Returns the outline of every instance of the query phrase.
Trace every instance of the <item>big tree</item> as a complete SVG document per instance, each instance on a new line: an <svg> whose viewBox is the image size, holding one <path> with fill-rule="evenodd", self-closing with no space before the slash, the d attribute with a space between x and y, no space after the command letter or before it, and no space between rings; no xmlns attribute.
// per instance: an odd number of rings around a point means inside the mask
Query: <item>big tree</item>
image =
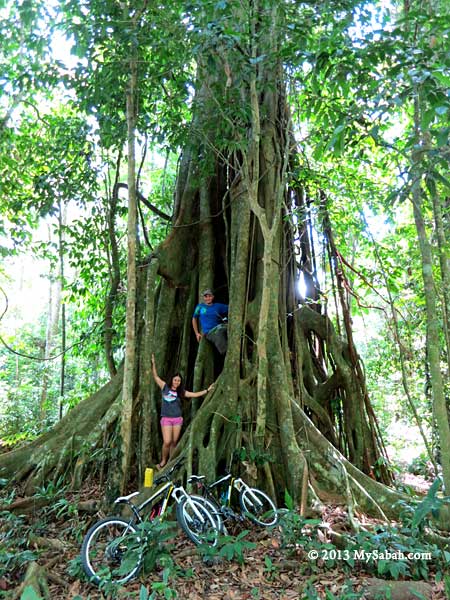
<svg viewBox="0 0 450 600"><path fill-rule="evenodd" d="M375 479L390 483L384 450L366 388L363 371L352 336L351 317L327 209L327 199L322 190L309 188L295 134L288 98L288 73L297 68L297 79L304 68L294 49L316 36L325 41L332 31L335 40L348 40L353 4L344 2L337 9L263 0L251 0L242 2L192 3L180 11L180 23L195 36L196 77L190 124L179 163L170 231L163 243L138 263L136 324L132 427L132 473L140 478L144 467L158 460L160 448L159 417L160 394L151 377L150 358L154 352L159 371L168 374L177 368L188 374L187 388L202 389L216 379L215 388L201 404L193 401L185 421L187 425L177 451L186 456L185 470L214 475L229 464L235 451L247 459L248 475L280 500L286 488L295 499L305 504L307 496L358 504L381 515L391 512L396 495ZM30 491L42 481L69 474L75 487L95 467L94 450L102 448L111 474L117 472L123 376L123 368L102 389L76 406L53 430L26 446L0 456L1 475L13 481L25 480ZM224 361L204 338L198 345L191 327L192 314L202 288L214 287L216 300L229 303L228 348ZM317 255L306 216L313 201L318 203L335 275L343 326L340 335L326 312L317 281ZM157 16L144 6L137 25L133 8L128 16L128 41L133 40Z"/></svg>

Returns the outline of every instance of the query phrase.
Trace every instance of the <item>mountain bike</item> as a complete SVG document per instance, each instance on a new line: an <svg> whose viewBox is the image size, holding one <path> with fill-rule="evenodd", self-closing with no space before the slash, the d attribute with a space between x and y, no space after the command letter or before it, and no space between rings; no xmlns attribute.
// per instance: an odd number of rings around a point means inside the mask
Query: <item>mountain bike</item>
<svg viewBox="0 0 450 600"><path fill-rule="evenodd" d="M209 504L213 504L216 508L214 516L217 522L220 516L225 523L227 519L244 520L246 517L254 523L263 527L271 527L277 524L279 516L276 506L268 495L264 492L256 488L248 486L243 479L234 477L229 473L210 484L205 483L205 476L192 475L188 480L188 483L195 484ZM240 514L235 512L231 506L232 496L233 489L237 491L239 495L239 500ZM222 492L218 496L218 490L222 487Z"/></svg>
<svg viewBox="0 0 450 600"><path fill-rule="evenodd" d="M128 519L118 516L111 516L100 520L89 529L83 541L81 549L81 560L84 571L91 581L98 584L102 581L109 581L122 585L137 575L142 565L145 541L145 535L141 533L139 526L145 521L142 513L146 512L148 521L165 518L172 498L176 503L176 519L185 533L196 545L205 544L215 546L218 540L219 532L217 516L213 516L210 511L215 509L204 502L204 498L189 495L182 485L177 485L170 476L181 464L183 460L178 460L168 472L156 478L153 485L166 482L139 506L130 501L140 492L118 497L113 503L118 506L127 505L133 515ZM134 558L128 551L136 547L140 548Z"/></svg>

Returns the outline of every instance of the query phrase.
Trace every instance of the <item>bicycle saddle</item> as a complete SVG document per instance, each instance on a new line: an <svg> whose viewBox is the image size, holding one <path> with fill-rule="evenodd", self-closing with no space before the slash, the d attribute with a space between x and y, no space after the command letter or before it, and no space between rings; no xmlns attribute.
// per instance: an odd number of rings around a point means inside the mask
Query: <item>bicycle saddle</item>
<svg viewBox="0 0 450 600"><path fill-rule="evenodd" d="M129 503L130 499L139 494L140 492L136 491L138 492L134 492L126 496L122 496L115 499L114 504L125 503Z"/></svg>

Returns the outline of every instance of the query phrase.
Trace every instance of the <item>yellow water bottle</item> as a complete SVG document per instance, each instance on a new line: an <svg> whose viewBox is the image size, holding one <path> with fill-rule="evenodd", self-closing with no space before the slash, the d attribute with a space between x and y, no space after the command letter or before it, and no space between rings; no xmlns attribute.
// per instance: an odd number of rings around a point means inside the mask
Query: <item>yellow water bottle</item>
<svg viewBox="0 0 450 600"><path fill-rule="evenodd" d="M152 487L153 483L153 469L151 468L147 468L145 469L144 482L144 487L148 488Z"/></svg>

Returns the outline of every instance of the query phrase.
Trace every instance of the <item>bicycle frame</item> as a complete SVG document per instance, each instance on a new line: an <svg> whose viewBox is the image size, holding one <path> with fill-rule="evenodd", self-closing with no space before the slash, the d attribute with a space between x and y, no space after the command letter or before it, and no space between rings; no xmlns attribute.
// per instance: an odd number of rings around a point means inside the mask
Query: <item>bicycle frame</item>
<svg viewBox="0 0 450 600"><path fill-rule="evenodd" d="M243 487L244 488L250 490L249 486L240 478L236 478L231 475L232 474L228 474L209 485L204 486L210 490L218 487L226 481L230 480L227 489L226 499L226 503L228 506L230 502L232 489L236 489L239 493Z"/></svg>
<svg viewBox="0 0 450 600"><path fill-rule="evenodd" d="M182 486L175 486L172 481L168 481L151 496L141 504L137 506L131 503L131 499L140 493L139 492L135 492L126 496L118 497L114 502L114 504L127 504L130 508L133 514L135 522L142 523L143 519L141 514L148 505L152 503L160 497L167 491L160 510L157 516L163 517L165 515L170 499L173 496L178 505L183 498L187 498L187 501L197 517L203 524L204 520L203 516L198 510L195 504L191 500L190 496Z"/></svg>
<svg viewBox="0 0 450 600"><path fill-rule="evenodd" d="M138 513L141 513L148 505L152 503L160 497L167 491L167 492L162 502L161 510L157 516L163 516L166 512L172 494L175 487L172 481L168 481L151 496L141 504L136 509ZM142 520L141 516L140 518L141 522Z"/></svg>
<svg viewBox="0 0 450 600"><path fill-rule="evenodd" d="M227 474L209 485L202 483L203 486L210 498L214 498L212 491L213 489L218 487L229 480L229 483L226 489L226 493L225 498L220 498L221 506L230 508L231 503L231 498L232 490L235 489L240 493L242 489L246 490L249 495L258 505L262 505L258 497L253 494L252 490L242 478L234 478L231 474Z"/></svg>
<svg viewBox="0 0 450 600"><path fill-rule="evenodd" d="M225 499L221 499L221 504L229 507L231 502L231 495L234 484L235 478L231 474L227 474L218 480L209 485L204 485L205 490L212 496L211 491L215 488L219 487L222 484L229 480L229 483L226 489Z"/></svg>

